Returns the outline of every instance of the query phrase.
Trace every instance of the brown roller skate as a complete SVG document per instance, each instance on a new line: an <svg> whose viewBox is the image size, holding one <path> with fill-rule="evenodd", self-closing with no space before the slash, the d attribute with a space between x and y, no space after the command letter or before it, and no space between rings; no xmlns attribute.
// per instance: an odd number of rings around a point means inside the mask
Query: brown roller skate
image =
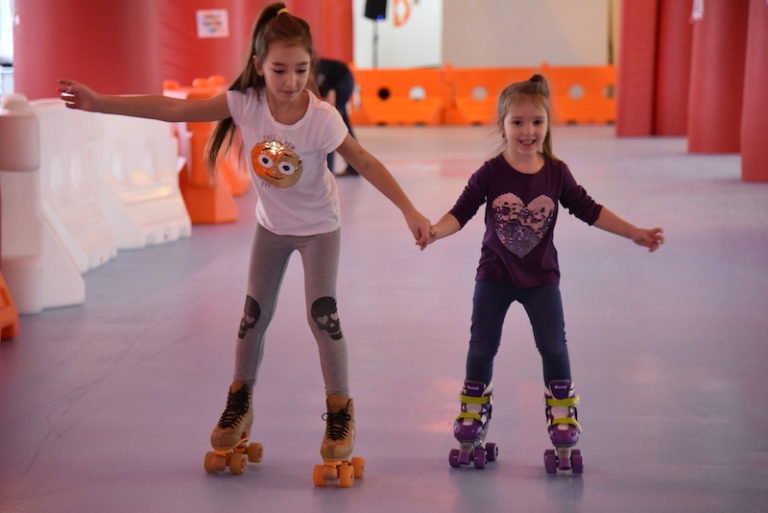
<svg viewBox="0 0 768 513"><path fill-rule="evenodd" d="M321 446L320 452L324 464L315 465L313 473L313 481L316 486L325 486L330 481L338 481L339 486L343 488L351 487L355 480L364 477L364 460L359 457L348 459L353 450L355 433L354 407L352 398L336 395L329 395L326 400L327 406L327 412L323 417L326 422L326 428Z"/></svg>
<svg viewBox="0 0 768 513"><path fill-rule="evenodd" d="M244 473L246 469L246 461L257 462L261 461L264 449L260 443L248 443L249 436L253 421L252 398L252 387L238 382L231 384L228 395L226 407L212 433L210 439L213 450L205 454L204 467L207 472L213 473L222 471L229 467L232 474L238 475Z"/></svg>

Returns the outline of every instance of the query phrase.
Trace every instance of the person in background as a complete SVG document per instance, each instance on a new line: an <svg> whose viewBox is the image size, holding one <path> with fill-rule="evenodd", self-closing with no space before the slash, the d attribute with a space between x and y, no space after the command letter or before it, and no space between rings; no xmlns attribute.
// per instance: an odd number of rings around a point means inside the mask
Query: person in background
<svg viewBox="0 0 768 513"><path fill-rule="evenodd" d="M316 69L316 81L321 97L336 107L342 118L351 136L355 136L347 111L347 105L354 91L355 84L353 74L346 64L337 60L319 57ZM349 163L345 170L338 175L342 176L358 176L357 172ZM334 153L329 153L327 160L329 169L334 172Z"/></svg>

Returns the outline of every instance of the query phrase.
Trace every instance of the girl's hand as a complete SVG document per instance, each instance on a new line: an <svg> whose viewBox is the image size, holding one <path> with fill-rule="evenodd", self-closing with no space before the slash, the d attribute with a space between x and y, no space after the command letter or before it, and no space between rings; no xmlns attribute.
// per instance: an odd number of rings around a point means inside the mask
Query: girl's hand
<svg viewBox="0 0 768 513"><path fill-rule="evenodd" d="M656 251L665 241L662 227L657 227L650 229L644 229L640 228L632 235L631 239L638 245L648 248L650 253Z"/></svg>
<svg viewBox="0 0 768 513"><path fill-rule="evenodd" d="M58 88L59 96L65 103L67 108L89 111L95 111L97 94L91 89L84 85L71 80L58 80Z"/></svg>
<svg viewBox="0 0 768 513"><path fill-rule="evenodd" d="M461 229L461 226L458 220L450 213L445 213L437 223L429 227L428 238L426 244L422 247L422 251L427 245L431 244L437 240L452 235Z"/></svg>
<svg viewBox="0 0 768 513"><path fill-rule="evenodd" d="M431 222L419 212L415 210L404 214L408 226L413 235L417 245L422 251L429 242Z"/></svg>
<svg viewBox="0 0 768 513"><path fill-rule="evenodd" d="M429 229L428 239L425 245L421 248L422 250L426 248L426 246L427 246L435 242L439 238L438 235L439 233L437 225L431 225Z"/></svg>
<svg viewBox="0 0 768 513"><path fill-rule="evenodd" d="M416 245L418 245L422 251L429 245L433 243L436 239L435 235L435 231L434 225L431 225L429 229L427 238L426 242L422 243L416 242Z"/></svg>
<svg viewBox="0 0 768 513"><path fill-rule="evenodd" d="M436 225L432 225L431 227L430 225L429 236L427 244L427 245L431 244L437 240L438 232Z"/></svg>

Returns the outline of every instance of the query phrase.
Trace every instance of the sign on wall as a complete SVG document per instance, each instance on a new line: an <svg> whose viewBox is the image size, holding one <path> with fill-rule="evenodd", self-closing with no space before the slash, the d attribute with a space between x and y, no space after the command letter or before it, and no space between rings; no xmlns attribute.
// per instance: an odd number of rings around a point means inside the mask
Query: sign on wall
<svg viewBox="0 0 768 513"><path fill-rule="evenodd" d="M208 10L200 10L196 11L197 27L197 32L198 38L225 38L229 36L228 14L226 9L210 9Z"/></svg>

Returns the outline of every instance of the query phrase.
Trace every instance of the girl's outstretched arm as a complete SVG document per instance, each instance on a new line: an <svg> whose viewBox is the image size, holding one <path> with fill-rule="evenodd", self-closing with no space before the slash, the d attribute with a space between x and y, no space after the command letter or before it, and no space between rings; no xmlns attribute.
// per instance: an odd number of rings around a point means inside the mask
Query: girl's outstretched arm
<svg viewBox="0 0 768 513"><path fill-rule="evenodd" d="M430 231L430 221L415 208L408 197L385 166L368 152L351 136L347 135L337 151L354 169L400 209L404 216L407 224L414 237L418 246L423 250L429 241Z"/></svg>
<svg viewBox="0 0 768 513"><path fill-rule="evenodd" d="M454 215L447 213L440 218L440 220L430 228L430 237L428 243L429 244L437 240L451 235L460 230L461 226L459 222Z"/></svg>
<svg viewBox="0 0 768 513"><path fill-rule="evenodd" d="M603 206L597 221L593 224L597 227L604 230L630 239L638 245L648 248L650 252L656 251L665 241L662 227L657 227L649 229L639 228L624 220L619 217Z"/></svg>
<svg viewBox="0 0 768 513"><path fill-rule="evenodd" d="M207 99L195 100L177 99L159 95L138 95L134 96L108 95L99 94L83 84L70 80L59 80L58 93L68 108L110 114L115 114L154 119L171 122L191 122L216 121L230 117L230 115L225 93Z"/></svg>

